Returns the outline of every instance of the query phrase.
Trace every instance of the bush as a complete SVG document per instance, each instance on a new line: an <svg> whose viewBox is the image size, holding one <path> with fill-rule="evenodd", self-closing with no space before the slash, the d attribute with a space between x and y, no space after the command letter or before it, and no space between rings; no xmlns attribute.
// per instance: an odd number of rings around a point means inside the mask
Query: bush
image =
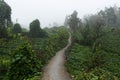
<svg viewBox="0 0 120 80"><path fill-rule="evenodd" d="M116 54L112 53L108 53L104 51L100 50L97 50L94 54L92 51L89 47L82 46L78 44L74 43L71 48L69 52L70 52L68 56L68 60L66 65L68 69L68 72L72 75L74 80L118 80L120 79L119 76L120 68L119 70L120 63L119 61L120 57Z"/></svg>
<svg viewBox="0 0 120 80"><path fill-rule="evenodd" d="M8 76L9 80L23 80L28 78L34 76L34 75L38 70L41 66L41 64L37 59L37 58L33 52L29 44L27 43L24 44L17 48L13 54L12 55L12 62L9 69L8 74Z"/></svg>

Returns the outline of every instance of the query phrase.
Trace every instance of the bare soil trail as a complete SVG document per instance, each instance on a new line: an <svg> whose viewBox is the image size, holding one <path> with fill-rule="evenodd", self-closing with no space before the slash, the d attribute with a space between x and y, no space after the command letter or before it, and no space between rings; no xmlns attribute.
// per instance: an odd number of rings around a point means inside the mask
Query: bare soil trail
<svg viewBox="0 0 120 80"><path fill-rule="evenodd" d="M42 79L40 80L71 80L71 79L64 65L66 60L65 59L65 52L71 44L71 35L69 32L69 37L67 46L62 49L56 53L56 55L50 60L48 64L45 68Z"/></svg>

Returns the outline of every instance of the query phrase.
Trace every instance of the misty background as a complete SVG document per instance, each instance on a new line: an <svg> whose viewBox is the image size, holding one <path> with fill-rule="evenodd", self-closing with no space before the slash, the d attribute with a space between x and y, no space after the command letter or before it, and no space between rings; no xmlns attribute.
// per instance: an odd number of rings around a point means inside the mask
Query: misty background
<svg viewBox="0 0 120 80"><path fill-rule="evenodd" d="M41 27L43 28L44 27L50 27L54 25L62 25L64 23L65 17L71 13L75 10L78 12L78 17L82 18L86 15L90 14L94 14L101 10L102 9L104 9L106 7L115 6L115 5L119 7L120 5L120 1L118 0L4 0L11 6L12 10L12 20L15 24L16 21L22 25L20 26L27 28L29 27L29 23L33 21L35 19L39 19L41 23Z"/></svg>

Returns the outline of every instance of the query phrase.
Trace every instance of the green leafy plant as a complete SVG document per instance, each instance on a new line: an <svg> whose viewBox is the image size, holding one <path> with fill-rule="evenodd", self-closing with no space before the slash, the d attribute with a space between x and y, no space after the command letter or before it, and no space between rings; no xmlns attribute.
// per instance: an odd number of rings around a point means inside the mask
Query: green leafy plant
<svg viewBox="0 0 120 80"><path fill-rule="evenodd" d="M17 48L13 54L11 54L12 56L12 62L8 71L8 76L9 80L23 80L28 78L34 76L34 75L38 70L41 66L41 62L38 62L37 57L36 58L35 54L28 43L26 43Z"/></svg>

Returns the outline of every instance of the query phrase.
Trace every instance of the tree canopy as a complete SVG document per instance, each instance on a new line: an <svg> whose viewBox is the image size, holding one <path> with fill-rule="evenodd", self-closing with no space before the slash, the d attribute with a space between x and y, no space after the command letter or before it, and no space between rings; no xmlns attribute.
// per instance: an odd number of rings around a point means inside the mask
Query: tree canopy
<svg viewBox="0 0 120 80"><path fill-rule="evenodd" d="M11 22L11 7L5 2L3 1L5 0L0 0L0 24L3 25L5 24L5 20L7 20L7 22Z"/></svg>
<svg viewBox="0 0 120 80"><path fill-rule="evenodd" d="M0 0L0 38L6 38L7 36L7 32L6 27L7 27L10 22L11 24L11 7L5 2L3 1L5 0Z"/></svg>
<svg viewBox="0 0 120 80"><path fill-rule="evenodd" d="M46 36L46 32L41 29L39 20L37 19L35 20L34 21L30 23L30 29L29 33L30 37L35 38L41 37L45 37Z"/></svg>
<svg viewBox="0 0 120 80"><path fill-rule="evenodd" d="M17 34L22 32L22 29L19 23L15 23L17 24L14 24L13 31L14 34Z"/></svg>
<svg viewBox="0 0 120 80"><path fill-rule="evenodd" d="M80 20L77 16L78 15L77 11L74 11L71 15L70 17L69 15L68 24L69 26L72 31L75 32L79 26Z"/></svg>

